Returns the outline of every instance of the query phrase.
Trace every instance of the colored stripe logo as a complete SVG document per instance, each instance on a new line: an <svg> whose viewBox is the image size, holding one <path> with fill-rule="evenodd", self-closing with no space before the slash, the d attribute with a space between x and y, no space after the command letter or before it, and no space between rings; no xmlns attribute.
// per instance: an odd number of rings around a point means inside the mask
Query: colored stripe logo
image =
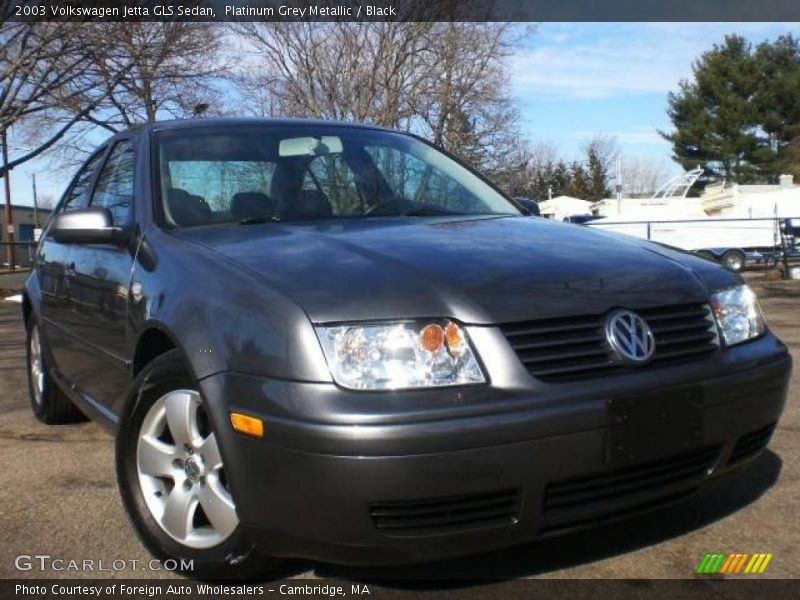
<svg viewBox="0 0 800 600"><path fill-rule="evenodd" d="M763 573L774 555L770 553L757 553L753 554L743 553L733 553L727 554L723 552L717 552L715 553L707 553L702 560L696 570L696 574L759 574Z"/></svg>

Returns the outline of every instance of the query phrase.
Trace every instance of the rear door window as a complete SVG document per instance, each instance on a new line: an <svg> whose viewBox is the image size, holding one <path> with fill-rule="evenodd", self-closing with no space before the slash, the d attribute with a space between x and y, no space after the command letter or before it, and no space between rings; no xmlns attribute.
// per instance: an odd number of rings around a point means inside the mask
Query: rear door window
<svg viewBox="0 0 800 600"><path fill-rule="evenodd" d="M75 178L72 186L63 201L60 207L60 212L68 211L86 207L88 205L89 187L104 155L105 149L99 151L85 163Z"/></svg>
<svg viewBox="0 0 800 600"><path fill-rule="evenodd" d="M135 169L135 147L132 140L122 140L115 144L99 176L92 195L90 206L107 208L111 213L114 226L120 227L130 223L130 209L133 201Z"/></svg>

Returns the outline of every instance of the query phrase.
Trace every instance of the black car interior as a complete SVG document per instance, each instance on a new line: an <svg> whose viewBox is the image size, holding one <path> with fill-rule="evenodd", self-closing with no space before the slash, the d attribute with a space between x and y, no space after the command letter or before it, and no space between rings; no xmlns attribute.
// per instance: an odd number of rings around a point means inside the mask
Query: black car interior
<svg viewBox="0 0 800 600"><path fill-rule="evenodd" d="M161 146L160 167L165 199L163 206L167 223L181 227L229 222L250 223L270 220L281 221L316 220L338 217L401 216L431 214L477 214L484 208L469 191L446 191L453 205L440 201L442 190L428 184L438 176L431 174L431 168L409 172L418 179L416 190L405 197L404 183L390 185L370 149L370 141L342 137L335 151L322 144L307 147L302 144L315 137L270 137L213 133L203 135L202 141L192 136L167 138ZM459 202L458 193L467 198L468 202ZM382 166L391 173L393 167ZM281 146L286 140L293 144Z"/></svg>

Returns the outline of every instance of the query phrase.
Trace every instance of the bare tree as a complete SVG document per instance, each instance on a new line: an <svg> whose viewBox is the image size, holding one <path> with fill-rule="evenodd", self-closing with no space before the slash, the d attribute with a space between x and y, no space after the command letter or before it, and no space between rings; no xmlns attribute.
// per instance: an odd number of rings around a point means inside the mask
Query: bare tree
<svg viewBox="0 0 800 600"><path fill-rule="evenodd" d="M471 162L490 169L511 151L508 136L513 133L517 116L507 92L507 73L503 62L509 50L508 27L502 23L260 23L251 22L232 25L240 44L238 51L250 57L237 79L248 110L257 114L301 116L363 122L412 131L425 136Z"/></svg>
<svg viewBox="0 0 800 600"><path fill-rule="evenodd" d="M244 106L251 112L365 122L392 127L402 127L404 121L414 116L412 99L421 91L423 57L428 52L426 34L434 25L426 23L351 23L345 22L323 23L248 22L235 24L234 29L251 59L237 80L247 101Z"/></svg>
<svg viewBox="0 0 800 600"><path fill-rule="evenodd" d="M505 164L507 156L513 153L515 127L518 116L508 93L508 72L504 63L510 51L508 25L503 23L437 23L429 33L429 46L432 50L425 68L430 76L423 79L424 87L419 95L419 111L426 128L422 133L429 136L433 141L472 163L493 171Z"/></svg>
<svg viewBox="0 0 800 600"><path fill-rule="evenodd" d="M555 191L553 178L560 160L558 150L555 144L548 142L537 142L533 143L521 137L517 137L511 143L510 149L505 156L504 164L497 168L492 174L495 181L506 193L513 197L523 197L539 200L546 199L549 192Z"/></svg>
<svg viewBox="0 0 800 600"><path fill-rule="evenodd" d="M38 23L34 25L9 23L9 32L24 25L33 31L32 50L37 57L33 74L46 79L51 72L72 74L67 83L35 98L23 99L25 111L17 129L18 139L35 150L11 161L11 168L48 150L55 170L69 170L84 160L89 150L95 146L97 130L113 133L139 123L165 118L179 118L221 113L220 95L215 88L216 79L226 73L226 66L217 51L219 46L218 26L211 23L174 22L146 23L126 22L122 23ZM74 64L71 71L62 64L70 56Z"/></svg>
<svg viewBox="0 0 800 600"><path fill-rule="evenodd" d="M160 118L180 118L189 117L212 110L219 110L219 96L214 87L214 80L226 72L226 67L218 57L219 39L217 33L218 26L212 23L167 21L169 22L129 22L86 25L93 28L92 35L100 45L114 49L113 53L98 58L97 67L104 83L111 91L99 110L85 119L90 122L113 132L143 122L153 122ZM129 65L124 77L115 83L115 78L122 65Z"/></svg>
<svg viewBox="0 0 800 600"><path fill-rule="evenodd" d="M624 196L652 196L660 185L664 183L669 177L669 170L667 162L641 158L622 158L621 168L623 192Z"/></svg>
<svg viewBox="0 0 800 600"><path fill-rule="evenodd" d="M89 43L80 24L64 22L44 23L30 23L12 22L6 19L0 21L0 131L5 135L12 126L47 123L48 127L37 127L35 135L27 135L28 150L0 167L0 175L44 152L60 140L77 124L93 112L108 96L109 87L98 85L95 46ZM118 71L109 77L109 83L114 86L121 79L122 73Z"/></svg>

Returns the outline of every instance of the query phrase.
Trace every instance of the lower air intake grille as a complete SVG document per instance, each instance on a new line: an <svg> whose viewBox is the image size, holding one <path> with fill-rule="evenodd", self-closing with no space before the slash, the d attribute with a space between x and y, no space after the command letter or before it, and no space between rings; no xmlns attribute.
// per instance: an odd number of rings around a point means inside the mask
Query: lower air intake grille
<svg viewBox="0 0 800 600"><path fill-rule="evenodd" d="M545 531L575 527L602 521L660 504L664 501L680 497L695 487L705 478L719 456L720 450L719 446L689 454L601 474L548 484L545 489L543 510L545 518L554 525L545 527Z"/></svg>
<svg viewBox="0 0 800 600"><path fill-rule="evenodd" d="M501 329L522 362L533 375L541 380L556 382L626 372L626 367L616 360L604 336L605 313L502 325ZM665 307L635 310L651 327L655 340L655 353L650 363L637 369L671 365L708 356L717 350L719 344L715 324L709 306L703 302Z"/></svg>
<svg viewBox="0 0 800 600"><path fill-rule="evenodd" d="M440 533L447 533L479 527L507 525L515 523L518 519L521 502L521 492L517 490L429 499L375 503L370 507L369 514L377 528L393 535L424 535Z"/></svg>
<svg viewBox="0 0 800 600"><path fill-rule="evenodd" d="M728 461L728 465L730 465L741 462L753 457L763 450L768 445L775 427L775 423L740 437L735 446Z"/></svg>

